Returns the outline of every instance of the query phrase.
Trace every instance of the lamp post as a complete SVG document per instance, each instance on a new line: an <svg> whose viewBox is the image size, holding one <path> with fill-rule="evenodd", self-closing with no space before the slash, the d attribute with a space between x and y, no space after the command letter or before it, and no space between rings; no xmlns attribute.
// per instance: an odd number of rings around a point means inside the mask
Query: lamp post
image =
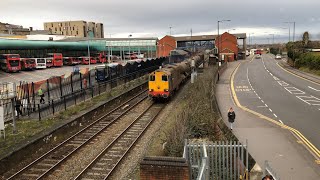
<svg viewBox="0 0 320 180"><path fill-rule="evenodd" d="M130 41L130 37L132 37L131 33L128 37L129 39L129 58L131 61L131 50Z"/></svg>
<svg viewBox="0 0 320 180"><path fill-rule="evenodd" d="M251 43L251 35L255 34L253 33L249 33L249 46Z"/></svg>
<svg viewBox="0 0 320 180"><path fill-rule="evenodd" d="M293 24L293 43L295 40L295 21L290 21L292 22L283 22L289 25L289 43L290 41L290 24Z"/></svg>
<svg viewBox="0 0 320 180"><path fill-rule="evenodd" d="M274 35L276 34L268 34L273 36L272 45L274 45Z"/></svg>
<svg viewBox="0 0 320 180"><path fill-rule="evenodd" d="M290 26L289 28L283 27L280 28L283 29L289 29L289 33L288 42L290 42Z"/></svg>
<svg viewBox="0 0 320 180"><path fill-rule="evenodd" d="M89 46L90 40L90 34L91 30L88 29L87 34L88 38L87 43L88 48L87 46L88 51L89 65L89 73L91 69L90 51L90 44Z"/></svg>
<svg viewBox="0 0 320 180"><path fill-rule="evenodd" d="M218 59L220 64L221 60L220 62L220 56L221 42L221 38L219 32L219 24L223 22L229 22L232 20L218 20L217 25L218 23L218 40L219 38L218 43Z"/></svg>
<svg viewBox="0 0 320 180"><path fill-rule="evenodd" d="M172 35L171 31L172 27L171 26L169 27L170 31L170 37Z"/></svg>

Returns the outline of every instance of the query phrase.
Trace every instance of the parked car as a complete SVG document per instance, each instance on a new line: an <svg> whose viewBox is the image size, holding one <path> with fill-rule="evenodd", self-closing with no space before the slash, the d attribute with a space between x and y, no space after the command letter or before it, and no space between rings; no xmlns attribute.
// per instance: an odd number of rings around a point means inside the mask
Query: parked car
<svg viewBox="0 0 320 180"><path fill-rule="evenodd" d="M281 55L279 54L277 54L275 58L276 59L282 59Z"/></svg>

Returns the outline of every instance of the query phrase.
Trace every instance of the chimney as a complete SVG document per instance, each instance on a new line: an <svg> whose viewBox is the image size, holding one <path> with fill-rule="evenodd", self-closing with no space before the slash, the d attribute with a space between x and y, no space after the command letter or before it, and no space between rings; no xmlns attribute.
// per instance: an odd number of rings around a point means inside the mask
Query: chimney
<svg viewBox="0 0 320 180"><path fill-rule="evenodd" d="M32 31L33 31L33 27L29 27L29 30Z"/></svg>

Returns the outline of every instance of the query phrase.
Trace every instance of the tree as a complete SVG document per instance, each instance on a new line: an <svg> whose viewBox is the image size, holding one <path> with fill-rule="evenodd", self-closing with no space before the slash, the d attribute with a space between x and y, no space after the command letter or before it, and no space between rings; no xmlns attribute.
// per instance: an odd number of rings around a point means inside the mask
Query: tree
<svg viewBox="0 0 320 180"><path fill-rule="evenodd" d="M309 42L309 37L310 39L308 31L307 31L303 33L302 41L303 41L305 48L307 46Z"/></svg>

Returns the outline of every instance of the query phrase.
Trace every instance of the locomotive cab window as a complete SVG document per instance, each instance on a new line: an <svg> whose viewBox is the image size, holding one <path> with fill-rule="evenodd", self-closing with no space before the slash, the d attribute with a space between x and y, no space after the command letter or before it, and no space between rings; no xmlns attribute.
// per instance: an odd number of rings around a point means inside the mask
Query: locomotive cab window
<svg viewBox="0 0 320 180"><path fill-rule="evenodd" d="M150 75L149 78L150 81L155 81L155 76L154 75Z"/></svg>
<svg viewBox="0 0 320 180"><path fill-rule="evenodd" d="M168 76L164 75L162 75L162 81L168 81Z"/></svg>

